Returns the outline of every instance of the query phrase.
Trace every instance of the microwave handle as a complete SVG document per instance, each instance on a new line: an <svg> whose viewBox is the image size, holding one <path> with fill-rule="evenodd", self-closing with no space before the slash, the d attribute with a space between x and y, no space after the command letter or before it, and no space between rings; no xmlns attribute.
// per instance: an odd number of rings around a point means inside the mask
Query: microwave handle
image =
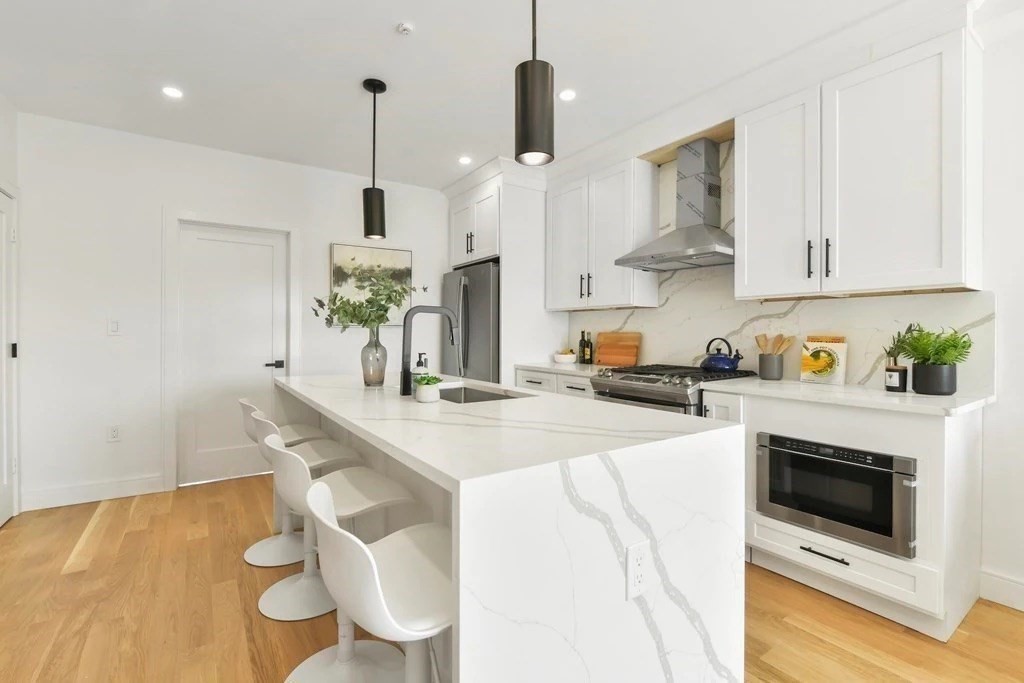
<svg viewBox="0 0 1024 683"><path fill-rule="evenodd" d="M911 557L915 556L913 551L916 546L916 497L918 485L915 476L898 473L893 473L893 530L894 540L900 545L904 545L911 550Z"/></svg>

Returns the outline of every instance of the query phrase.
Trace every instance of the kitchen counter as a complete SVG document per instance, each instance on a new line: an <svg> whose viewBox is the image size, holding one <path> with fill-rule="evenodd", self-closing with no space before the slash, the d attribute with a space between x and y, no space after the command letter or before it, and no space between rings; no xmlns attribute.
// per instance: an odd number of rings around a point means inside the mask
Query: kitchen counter
<svg viewBox="0 0 1024 683"><path fill-rule="evenodd" d="M365 388L360 377L312 376L276 379L281 414L320 422L325 431L359 448L367 464L410 486L429 517L452 528L456 616L452 631L434 640L442 681L513 683L534 680L585 681L743 679L744 654L744 427L725 422L450 378L441 387L463 385L522 397L464 405L442 401L426 405L399 395L396 375L382 388ZM636 556L640 565L639 595L627 599L626 560ZM384 532L412 522L402 510L388 510ZM366 535L373 520L360 518L355 529Z"/></svg>
<svg viewBox="0 0 1024 683"><path fill-rule="evenodd" d="M937 416L951 416L964 414L981 408L994 402L995 396L960 394L949 396L933 396L921 395L910 392L902 393L888 392L883 389L858 385L822 385L790 380L768 381L753 377L716 381L705 386L705 390L722 393L820 403Z"/></svg>
<svg viewBox="0 0 1024 683"><path fill-rule="evenodd" d="M614 367L603 365L574 363L570 364L556 363L552 361L543 361L534 363L516 363L515 369L585 378L589 379L599 371L607 367Z"/></svg>
<svg viewBox="0 0 1024 683"><path fill-rule="evenodd" d="M583 402L554 394L501 387L483 382L448 377L441 387L464 386L503 391L521 398L462 404L441 401L425 405L399 395L396 376L386 387L366 388L359 376L308 376L277 378L277 386L318 411L323 416L370 443L446 490L454 492L463 481L510 471L721 429L726 423L601 402Z"/></svg>

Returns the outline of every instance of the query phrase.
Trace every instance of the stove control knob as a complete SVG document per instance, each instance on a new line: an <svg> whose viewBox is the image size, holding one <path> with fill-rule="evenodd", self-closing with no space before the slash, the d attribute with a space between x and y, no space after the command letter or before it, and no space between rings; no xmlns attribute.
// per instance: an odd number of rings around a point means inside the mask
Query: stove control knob
<svg viewBox="0 0 1024 683"><path fill-rule="evenodd" d="M697 383L697 380L692 377L686 377L682 379L682 384L688 387L692 386Z"/></svg>
<svg viewBox="0 0 1024 683"><path fill-rule="evenodd" d="M598 373L598 377L609 378L612 376L612 372L610 368L601 369Z"/></svg>
<svg viewBox="0 0 1024 683"><path fill-rule="evenodd" d="M671 378L669 377L665 377L661 379L661 384L668 384L671 382Z"/></svg>
<svg viewBox="0 0 1024 683"><path fill-rule="evenodd" d="M673 386L679 386L684 383L683 382L683 378L677 376L672 378L671 382Z"/></svg>

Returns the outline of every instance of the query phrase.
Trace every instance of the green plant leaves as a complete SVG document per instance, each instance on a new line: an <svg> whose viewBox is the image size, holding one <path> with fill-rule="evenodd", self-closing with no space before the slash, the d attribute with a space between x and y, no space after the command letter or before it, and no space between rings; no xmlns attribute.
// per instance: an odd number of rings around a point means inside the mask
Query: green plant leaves
<svg viewBox="0 0 1024 683"><path fill-rule="evenodd" d="M954 329L948 332L941 330L937 332L923 329L918 323L911 326L903 336L899 351L900 355L910 358L914 363L929 365L954 365L964 362L968 357L973 346L973 342L969 334L961 333Z"/></svg>
<svg viewBox="0 0 1024 683"><path fill-rule="evenodd" d="M415 288L391 278L391 273L378 268L358 265L351 268L351 278L355 280L354 286L357 291L366 293L366 297L360 301L341 296L337 290L332 291L325 302L319 298L314 298L317 307L325 311L325 323L327 327L341 326L343 332L352 326L368 327L377 327L387 323L391 309L400 307ZM320 317L317 308L313 308L314 315Z"/></svg>

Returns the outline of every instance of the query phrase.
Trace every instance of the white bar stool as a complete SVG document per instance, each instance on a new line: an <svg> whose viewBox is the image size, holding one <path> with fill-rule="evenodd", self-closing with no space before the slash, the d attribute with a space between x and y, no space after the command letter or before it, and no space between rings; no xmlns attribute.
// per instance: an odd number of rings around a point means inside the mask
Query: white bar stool
<svg viewBox="0 0 1024 683"><path fill-rule="evenodd" d="M301 562L304 556L303 540L294 532L294 525L292 517L278 495L275 483L274 502L275 528L279 527L281 532L255 543L246 550L243 557L248 564L261 567L276 567ZM347 467L362 464L359 453L328 438L297 443L291 447L311 468L316 469L329 465L334 468ZM282 435L281 430L260 411L247 412L243 403L243 415L248 429L252 429L251 436L258 446L262 439L271 434ZM262 448L259 452L266 458Z"/></svg>
<svg viewBox="0 0 1024 683"><path fill-rule="evenodd" d="M295 683L333 682L340 683L431 683L431 672L428 640L451 625L454 617L454 590L451 578L451 531L440 524L421 524L406 528L368 545L352 534L340 528L335 521L335 505L330 487L318 482L310 487L307 498L320 541L321 567L326 585L338 608L339 644L312 655L294 669L286 680ZM404 643L405 657L395 649L377 641L354 640L354 621L375 636Z"/></svg>
<svg viewBox="0 0 1024 683"><path fill-rule="evenodd" d="M282 438L287 446L291 446L316 439L330 439L329 435L317 427L300 423L283 425L278 427ZM241 398L239 402L242 409L243 419L243 426L246 433L254 442L258 441L254 425L251 416L260 410L246 398Z"/></svg>
<svg viewBox="0 0 1024 683"><path fill-rule="evenodd" d="M317 567L316 530L306 500L306 496L313 482L309 468L303 458L285 446L279 435L271 434L261 442L273 464L275 487L287 507L303 516L304 565L302 572L279 581L265 591L259 601L259 609L264 616L281 621L294 621L312 618L334 610L335 606ZM358 515L387 506L415 501L405 487L367 467L358 466L334 471L315 480L328 488L336 502L333 508L333 519L350 519Z"/></svg>

